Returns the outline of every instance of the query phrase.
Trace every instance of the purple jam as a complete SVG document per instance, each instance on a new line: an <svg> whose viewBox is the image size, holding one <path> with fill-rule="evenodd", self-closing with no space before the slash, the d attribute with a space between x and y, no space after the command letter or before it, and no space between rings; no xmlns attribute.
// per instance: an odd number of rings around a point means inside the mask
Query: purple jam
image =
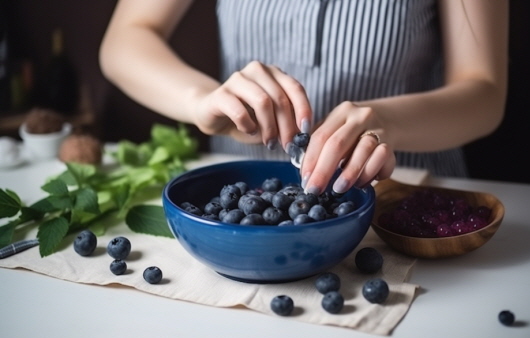
<svg viewBox="0 0 530 338"><path fill-rule="evenodd" d="M489 224L489 220L491 216L491 208L482 205L475 207L471 206L464 198L432 189L426 188L417 191L402 199L394 209L388 212L381 214L378 219L379 226L396 233L414 237L432 238L447 237L465 234L482 228Z"/></svg>

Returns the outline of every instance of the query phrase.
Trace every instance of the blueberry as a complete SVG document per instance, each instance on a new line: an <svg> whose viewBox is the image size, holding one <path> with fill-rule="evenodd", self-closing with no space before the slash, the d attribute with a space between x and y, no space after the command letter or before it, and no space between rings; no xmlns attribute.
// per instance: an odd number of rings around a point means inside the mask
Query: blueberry
<svg viewBox="0 0 530 338"><path fill-rule="evenodd" d="M286 220L287 220L287 216L286 215L281 209L274 207L267 207L262 214L263 218L265 222L271 225L277 225Z"/></svg>
<svg viewBox="0 0 530 338"><path fill-rule="evenodd" d="M293 220L289 219L288 219L286 220L285 220L279 223L278 226L287 226L294 225L294 224Z"/></svg>
<svg viewBox="0 0 530 338"><path fill-rule="evenodd" d="M223 208L220 203L216 202L210 202L206 204L204 208L204 213L206 214L210 214L219 215L219 213Z"/></svg>
<svg viewBox="0 0 530 338"><path fill-rule="evenodd" d="M271 201L273 206L280 209L284 210L288 210L289 207L294 200L295 196L287 194L282 191L276 193L273 197Z"/></svg>
<svg viewBox="0 0 530 338"><path fill-rule="evenodd" d="M361 272L366 273L375 273L380 270L383 264L383 257L375 248L369 247L365 247L358 251L355 257L355 263L357 267Z"/></svg>
<svg viewBox="0 0 530 338"><path fill-rule="evenodd" d="M352 200L340 203L334 210L334 213L339 216L342 216L347 214L355 210L355 205Z"/></svg>
<svg viewBox="0 0 530 338"><path fill-rule="evenodd" d="M275 296L272 300L270 304L271 310L276 314L282 316L287 316L291 314L294 308L294 303L292 299L288 296L286 295L278 295L280 296Z"/></svg>
<svg viewBox="0 0 530 338"><path fill-rule="evenodd" d="M306 224L316 221L307 214L298 214L293 220L293 224L295 225Z"/></svg>
<svg viewBox="0 0 530 338"><path fill-rule="evenodd" d="M109 242L107 248L107 252L111 257L115 259L122 260L126 258L130 254L131 248L131 244L129 240L126 238L121 236L113 239Z"/></svg>
<svg viewBox="0 0 530 338"><path fill-rule="evenodd" d="M226 209L236 209L238 206L238 202L240 198L240 195L236 193L232 192L227 192L221 195L220 194L220 198L219 202L222 207Z"/></svg>
<svg viewBox="0 0 530 338"><path fill-rule="evenodd" d="M74 240L73 245L75 252L82 256L87 256L91 255L94 251L97 245L97 238L93 232L89 230L83 230L78 234Z"/></svg>
<svg viewBox="0 0 530 338"><path fill-rule="evenodd" d="M293 138L293 143L297 146L301 148L306 148L309 143L310 139L310 135L307 133L297 133Z"/></svg>
<svg viewBox="0 0 530 338"><path fill-rule="evenodd" d="M263 212L267 207L267 202L260 197L258 196L248 196L243 203L241 210L247 215L255 213L258 214L262 214Z"/></svg>
<svg viewBox="0 0 530 338"><path fill-rule="evenodd" d="M389 288L387 282L380 278L378 278L368 280L364 285L363 284L362 293L365 299L371 303L375 303L379 304L384 303L387 298L389 294Z"/></svg>
<svg viewBox="0 0 530 338"><path fill-rule="evenodd" d="M233 184L239 188L242 195L246 194L249 189L249 187L247 183L242 181L240 181Z"/></svg>
<svg viewBox="0 0 530 338"><path fill-rule="evenodd" d="M337 274L330 272L329 272L321 274L315 281L315 286L318 291L323 294L325 294L331 291L337 291L340 289L341 283L340 279Z"/></svg>
<svg viewBox="0 0 530 338"><path fill-rule="evenodd" d="M162 279L162 272L159 268L155 266L151 266L151 267L146 268L143 273L143 276L144 280L151 284L155 284L159 283Z"/></svg>
<svg viewBox="0 0 530 338"><path fill-rule="evenodd" d="M513 313L511 311L507 310L504 310L499 313L498 318L499 320L503 325L510 326L515 322L515 317Z"/></svg>
<svg viewBox="0 0 530 338"><path fill-rule="evenodd" d="M127 269L127 265L125 261L120 259L116 259L111 262L110 267L111 272L115 275L120 275L124 274Z"/></svg>
<svg viewBox="0 0 530 338"><path fill-rule="evenodd" d="M238 195L236 196L241 196L242 194L241 189L236 185L234 184L224 185L223 187L219 193L219 196L223 196L224 194L231 193Z"/></svg>
<svg viewBox="0 0 530 338"><path fill-rule="evenodd" d="M306 201L302 200L296 200L289 205L288 213L290 217L290 218L294 220L298 215L303 214L307 214L312 206Z"/></svg>
<svg viewBox="0 0 530 338"><path fill-rule="evenodd" d="M225 216L230 210L226 209L222 209L219 213L218 216L220 220L224 220L223 219Z"/></svg>
<svg viewBox="0 0 530 338"><path fill-rule="evenodd" d="M266 225L268 224L264 219L261 214L253 213L246 215L240 222L241 225Z"/></svg>
<svg viewBox="0 0 530 338"><path fill-rule="evenodd" d="M292 197L293 199L298 195L304 192L303 188L301 186L297 185L287 185L279 191L287 195Z"/></svg>
<svg viewBox="0 0 530 338"><path fill-rule="evenodd" d="M260 196L261 198L269 204L272 204L272 199L275 194L275 192L269 191L264 191Z"/></svg>
<svg viewBox="0 0 530 338"><path fill-rule="evenodd" d="M263 181L262 186L263 191L269 191L274 192L279 191L282 187L282 183L280 179L278 178L272 177L274 178L269 178Z"/></svg>
<svg viewBox="0 0 530 338"><path fill-rule="evenodd" d="M219 216L215 214L204 214L200 217L211 220L216 221L220 220Z"/></svg>
<svg viewBox="0 0 530 338"><path fill-rule="evenodd" d="M251 197L252 196L261 196L259 195L245 194L240 197L238 201L238 208L242 210L243 208L243 206L247 199Z"/></svg>
<svg viewBox="0 0 530 338"><path fill-rule="evenodd" d="M239 209L233 209L229 211L228 211L221 220L226 223L230 223L239 224L241 220L245 217L245 215L243 211Z"/></svg>
<svg viewBox="0 0 530 338"><path fill-rule="evenodd" d="M327 293L326 293L322 299L322 300L321 304L324 309L325 310L330 313L335 314L339 313L342 309L344 305L344 299L342 295L337 291L331 291Z"/></svg>
<svg viewBox="0 0 530 338"><path fill-rule="evenodd" d="M309 216L316 221L322 221L327 219L328 215L327 211L324 206L320 205L321 204L317 204L312 206L308 213L308 217Z"/></svg>
<svg viewBox="0 0 530 338"><path fill-rule="evenodd" d="M199 216L201 216L203 213L201 209L194 205L188 205L184 210L192 214Z"/></svg>
<svg viewBox="0 0 530 338"><path fill-rule="evenodd" d="M307 202L310 206L313 206L319 203L319 200L317 195L310 193L301 193L296 196L295 200L299 200Z"/></svg>

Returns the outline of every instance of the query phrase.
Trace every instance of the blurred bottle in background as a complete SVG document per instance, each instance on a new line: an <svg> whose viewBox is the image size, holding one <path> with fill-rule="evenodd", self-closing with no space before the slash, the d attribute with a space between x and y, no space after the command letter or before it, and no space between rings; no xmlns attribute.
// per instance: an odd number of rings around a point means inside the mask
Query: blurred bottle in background
<svg viewBox="0 0 530 338"><path fill-rule="evenodd" d="M63 33L61 29L57 29L53 31L52 38L51 58L42 78L38 80L35 96L35 104L41 107L53 109L61 113L68 115L75 113L78 104L79 88L77 81L77 77L74 68L67 57L64 48Z"/></svg>

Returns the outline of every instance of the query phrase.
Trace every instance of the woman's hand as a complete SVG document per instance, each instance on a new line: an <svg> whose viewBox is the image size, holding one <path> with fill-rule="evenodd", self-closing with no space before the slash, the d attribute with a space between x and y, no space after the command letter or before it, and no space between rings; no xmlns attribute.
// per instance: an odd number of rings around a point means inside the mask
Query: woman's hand
<svg viewBox="0 0 530 338"><path fill-rule="evenodd" d="M300 83L274 66L265 65L257 61L253 61L240 71L233 74L220 86L200 99L196 111L195 123L202 132L209 135L220 134L228 134L238 141L248 143L256 143L261 142L272 150L280 140L284 149L298 131L309 129L312 118L311 108L304 89Z"/></svg>
<svg viewBox="0 0 530 338"><path fill-rule="evenodd" d="M343 193L353 186L361 188L365 186L375 179L380 180L390 177L394 169L396 161L392 146L387 143L387 136L379 121L377 120L375 111L368 107L360 107L351 102L344 102L333 110L319 127L313 133L304 157L301 169L302 185L307 192L318 194L323 192L334 174L337 168L342 168L341 173L333 185L333 190L338 193Z"/></svg>

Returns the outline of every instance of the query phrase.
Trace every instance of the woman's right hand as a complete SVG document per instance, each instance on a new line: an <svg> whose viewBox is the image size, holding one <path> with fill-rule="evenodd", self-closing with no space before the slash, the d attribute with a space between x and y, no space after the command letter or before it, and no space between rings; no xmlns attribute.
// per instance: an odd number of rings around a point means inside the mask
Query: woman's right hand
<svg viewBox="0 0 530 338"><path fill-rule="evenodd" d="M234 73L222 84L214 90L199 97L194 123L202 132L209 135L220 134L229 135L240 142L249 143L257 143L261 142L270 149L274 149L279 140L284 150L295 134L301 131L308 132L311 126L312 112L306 93L303 87L297 80L281 71L278 67L263 64L257 61L252 61L240 71Z"/></svg>

